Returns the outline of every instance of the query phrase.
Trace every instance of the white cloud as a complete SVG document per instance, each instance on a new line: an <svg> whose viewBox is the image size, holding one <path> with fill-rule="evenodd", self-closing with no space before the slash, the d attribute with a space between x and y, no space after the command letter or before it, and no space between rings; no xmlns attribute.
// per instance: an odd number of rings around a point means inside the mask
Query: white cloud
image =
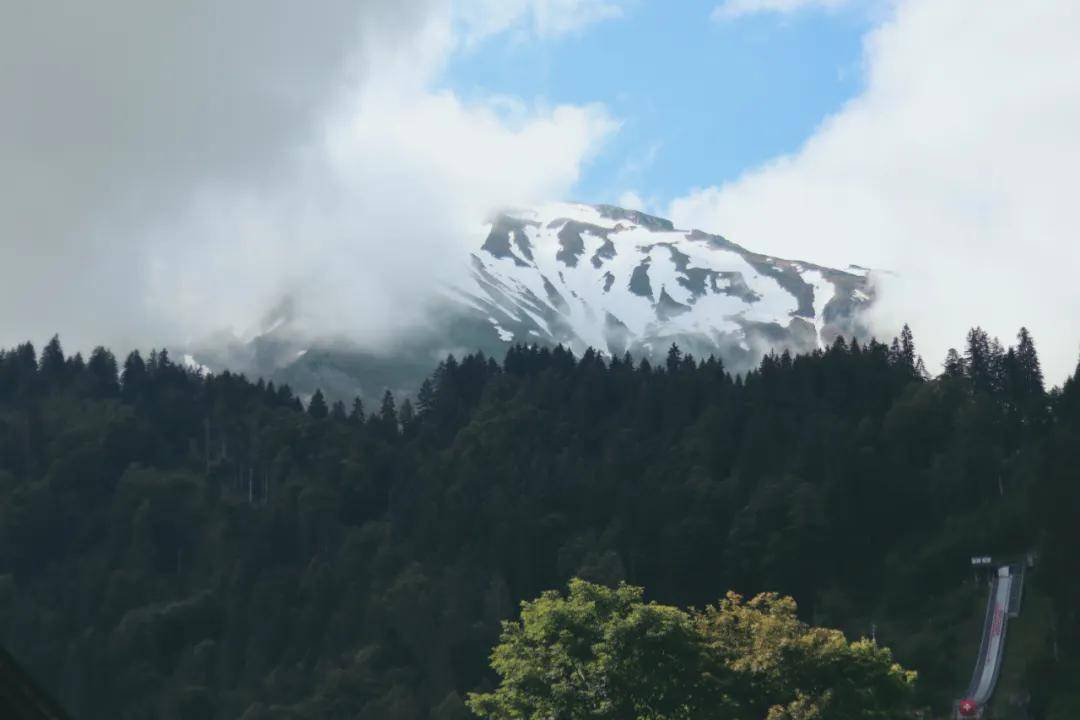
<svg viewBox="0 0 1080 720"><path fill-rule="evenodd" d="M627 190L619 195L615 202L618 206L626 209L635 210L649 214L663 216L666 211L661 200L656 195L650 195L644 196L639 192L635 190Z"/></svg>
<svg viewBox="0 0 1080 720"><path fill-rule="evenodd" d="M618 206L627 209L641 211L645 211L645 201L637 192L628 190L620 195L617 201Z"/></svg>
<svg viewBox="0 0 1080 720"><path fill-rule="evenodd" d="M421 315L424 304L462 254L462 244L492 207L565 197L594 148L617 126L601 107L545 107L520 99L467 102L437 87L442 69L461 37L450 0L326 2L316 14L285 0L244 0L223 4L205 0L169 7L121 0L105 0L86 10L79 4L23 4L0 25L0 158L0 347L58 332L72 348L106 342L122 348L185 341L224 328L240 333L256 326L273 306L289 295L312 333L337 333L378 344ZM557 2L531 8L538 31L555 32Z"/></svg>
<svg viewBox="0 0 1080 720"><path fill-rule="evenodd" d="M466 42L471 43L489 36L515 29L527 34L542 38L551 38L576 33L591 24L622 17L627 0L463 0L457 10L459 19L465 27Z"/></svg>
<svg viewBox="0 0 1080 720"><path fill-rule="evenodd" d="M297 175L285 184L256 193L215 189L177 226L169 229L156 251L149 301L188 338L207 332L206 316L242 334L285 296L292 298L298 329L309 336L358 339L378 348L405 330L422 324L437 291L466 272L465 260L479 238L480 224L496 207L526 205L564 196L577 179L583 160L615 126L602 108L565 106L536 110L516 126L508 126L497 112L483 105L467 105L452 94L432 92L402 97L362 98L356 111L344 113L334 123L323 143L309 150Z"/></svg>
<svg viewBox="0 0 1080 720"><path fill-rule="evenodd" d="M759 13L775 13L786 14L810 8L818 8L832 10L845 5L851 4L852 0L726 0L712 10L711 18L715 21L724 21Z"/></svg>
<svg viewBox="0 0 1080 720"><path fill-rule="evenodd" d="M1080 45L1080 8L1070 2L987 3L982 0L906 0L898 4L894 17L870 34L865 43L866 91L826 121L798 153L782 157L724 186L699 190L670 204L675 223L714 230L762 251L839 265L853 262L895 270L899 278L886 284L880 322L884 333L910 320L929 362L936 366L948 346L961 344L966 327L978 323L1009 341L1021 324L1033 330L1050 377L1059 382L1075 365L1080 337L1080 250L1076 196L1080 163Z"/></svg>

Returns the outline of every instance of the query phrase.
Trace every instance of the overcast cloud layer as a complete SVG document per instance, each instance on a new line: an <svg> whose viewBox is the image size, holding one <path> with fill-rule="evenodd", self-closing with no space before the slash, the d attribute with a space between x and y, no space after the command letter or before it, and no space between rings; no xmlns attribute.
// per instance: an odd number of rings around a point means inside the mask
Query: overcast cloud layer
<svg viewBox="0 0 1080 720"><path fill-rule="evenodd" d="M19 3L7 10L0 31L0 158L0 346L58 331L70 347L106 342L122 347L190 341L224 328L241 335L256 330L270 309L288 295L311 334L342 334L377 344L423 315L423 303L474 225L490 208L564 196L577 178L583 160L615 125L599 107L532 107L510 98L470 104L432 87L449 54L467 40L513 30L526 39L569 32L618 14L618 4L591 0L521 0L504 7L496 25L477 25L483 1L329 0L314 8L283 0L198 1L174 4L105 0L95 3Z"/></svg>
<svg viewBox="0 0 1080 720"><path fill-rule="evenodd" d="M961 344L966 329L977 322L1010 343L1018 327L1026 324L1034 334L1050 379L1060 382L1075 366L1080 343L1080 251L1077 196L1080 143L1080 4L1058 0L1032 0L1016 3L975 0L905 0L897 4L894 17L870 35L865 46L866 92L825 122L799 152L754 170L730 184L699 190L670 204L670 215L679 226L712 229L754 249L841 266L854 263L892 270L898 275L884 279L880 326L887 333L905 320L911 322L932 370L936 370L948 346Z"/></svg>

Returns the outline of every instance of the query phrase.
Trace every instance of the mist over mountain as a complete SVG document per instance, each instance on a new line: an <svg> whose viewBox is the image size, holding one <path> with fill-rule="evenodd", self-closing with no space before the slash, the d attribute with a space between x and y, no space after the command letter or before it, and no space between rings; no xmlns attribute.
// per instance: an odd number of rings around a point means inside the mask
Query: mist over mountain
<svg viewBox="0 0 1080 720"><path fill-rule="evenodd" d="M829 345L838 335L865 339L872 334L866 320L876 295L872 273L855 265L843 270L756 253L717 235L675 228L669 220L614 206L554 203L502 212L472 233L470 250L456 260L461 271L445 273L458 279L431 288L417 286L415 293L431 293L426 312L430 322L403 327L399 339L376 351L349 339L346 319L338 335L314 336L291 301L281 302L268 316L263 327L247 338L221 334L183 350L189 364L215 371L229 369L283 381L305 395L321 389L335 397L377 397L386 389L412 395L431 368L448 354L480 352L500 358L511 345L565 346L580 354L590 347L609 356L630 355L657 363L673 344L698 357L716 356L735 372L749 371L769 352L805 353ZM342 317L363 308L339 307ZM398 280L406 285L412 280L408 272ZM418 269L416 277L428 277L428 271Z"/></svg>
<svg viewBox="0 0 1080 720"><path fill-rule="evenodd" d="M500 99L455 93L443 87L442 72L457 47L470 39L521 29L535 35L546 30L524 4L492 26L488 13L451 0L329 2L316 13L287 2L190 3L165 8L106 0L93 6L17 4L0 25L0 90L8 111L0 115L0 293L0 343L45 342L54 332L87 355L97 343L144 349L195 342L220 331L247 339L266 330L266 318L285 301L310 336L339 335L377 348L400 338L402 327L426 321L427 286L444 280L439 270L464 247L465 231L496 206L532 203L569 193L596 145L616 128L609 112L599 104L521 102L510 113Z"/></svg>

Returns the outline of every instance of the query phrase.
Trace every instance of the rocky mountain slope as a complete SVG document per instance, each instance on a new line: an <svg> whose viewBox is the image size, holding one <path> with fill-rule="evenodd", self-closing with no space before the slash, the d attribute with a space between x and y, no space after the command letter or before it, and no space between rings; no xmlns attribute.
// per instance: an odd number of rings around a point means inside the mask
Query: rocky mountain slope
<svg viewBox="0 0 1080 720"><path fill-rule="evenodd" d="M840 334L860 334L860 315L871 303L874 295L865 270L854 268L844 271L754 253L717 235L675 229L669 221L616 207L557 204L495 217L481 248L471 256L473 284L459 291L464 305L485 317L503 342L563 343L579 349L589 346L614 354L629 351L638 357L665 352L673 341L698 354L719 353L731 364L745 368L771 349L810 350Z"/></svg>

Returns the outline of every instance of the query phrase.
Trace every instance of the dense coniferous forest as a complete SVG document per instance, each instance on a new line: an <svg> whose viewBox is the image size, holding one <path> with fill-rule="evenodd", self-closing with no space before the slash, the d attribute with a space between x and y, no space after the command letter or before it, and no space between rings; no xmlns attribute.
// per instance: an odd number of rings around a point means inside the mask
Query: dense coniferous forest
<svg viewBox="0 0 1080 720"><path fill-rule="evenodd" d="M937 378L926 375L909 332L891 344L846 342L808 356L769 355L754 372L733 378L718 360L689 358L673 346L664 365L555 348L513 347L502 361L477 355L445 359L411 401L387 397L373 409L314 396L305 406L289 389L227 373L205 378L173 362L165 350L119 360L106 349L67 357L56 338L38 353L29 343L0 354L0 641L78 718L465 718L467 692L491 690L496 679L487 661L503 619L515 617L520 603L578 577L601 584L634 583L659 602L701 607L736 592L778 591L796 598L801 618L858 636L874 634L918 675L919 702L940 713L965 686L973 655L970 619L979 614L984 592L967 568L971 554L1038 552L1030 587L1052 631L1019 659L1033 717L1075 717L1080 636L1080 378L1047 393L1029 334L1007 349L976 327Z"/></svg>

